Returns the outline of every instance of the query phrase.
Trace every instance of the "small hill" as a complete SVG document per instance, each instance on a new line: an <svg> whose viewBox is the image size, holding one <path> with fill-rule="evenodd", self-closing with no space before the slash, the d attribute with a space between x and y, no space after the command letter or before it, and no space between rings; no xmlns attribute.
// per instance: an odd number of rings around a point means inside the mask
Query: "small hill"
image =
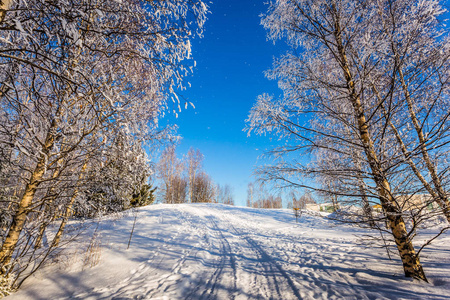
<svg viewBox="0 0 450 300"><path fill-rule="evenodd" d="M372 242L365 243L360 237L370 233L364 229L344 225L323 217L304 214L296 224L292 210L266 210L207 204L185 205L153 205L139 209L137 221L129 249L127 247L135 215L131 211L119 217L110 217L100 222L96 231L97 238L91 242L90 236L97 226L94 222L91 227L79 240L86 242L75 245L72 251L76 255L60 256L59 262L46 267L25 282L19 292L5 298L9 300L44 299L344 299L450 299L450 251L450 234L445 235L423 251L422 260L431 283L418 282L404 277L400 260L390 261L385 251ZM86 251L86 243L91 245L90 251ZM427 234L419 238L427 238Z"/></svg>

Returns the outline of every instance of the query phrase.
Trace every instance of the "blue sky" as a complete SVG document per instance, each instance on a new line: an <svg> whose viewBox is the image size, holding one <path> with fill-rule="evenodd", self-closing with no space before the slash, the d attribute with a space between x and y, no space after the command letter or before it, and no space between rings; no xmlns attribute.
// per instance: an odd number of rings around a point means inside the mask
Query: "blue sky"
<svg viewBox="0 0 450 300"><path fill-rule="evenodd" d="M206 23L203 39L195 38L192 43L193 57L197 63L194 74L186 79L192 87L182 92L182 96L195 105L195 110L191 107L179 113L177 119L173 114L168 116L166 120L169 124L175 124L179 126L178 134L183 137L177 151L180 158L191 147L198 149L204 154L204 169L216 183L223 185L228 184L233 188L236 204L245 206L247 184L255 179L251 175L258 162L258 157L266 150L271 148L269 143L277 143L266 137L253 136L249 137L243 130L247 116L258 95L268 93L277 96L281 93L276 82L266 79L263 72L271 68L274 57L279 57L289 49L282 40L274 44L266 39L266 31L260 24L260 15L267 12L266 0L217 0L213 2L207 2L211 12ZM444 5L449 11L449 1L444 1ZM442 19L447 19L450 13L446 13Z"/></svg>
<svg viewBox="0 0 450 300"><path fill-rule="evenodd" d="M247 116L257 96L263 92L276 95L280 93L276 82L265 79L264 72L272 66L273 58L281 55L286 49L282 42L274 44L266 39L266 31L260 24L260 14L266 12L267 8L263 1L251 0L219 0L208 3L211 12L205 26L204 38L195 38L192 43L193 57L197 63L194 74L186 79L192 86L181 93L184 97L195 105L195 110L191 107L178 114L178 118L169 115L168 121L179 126L178 132L183 138L178 148L179 157L191 147L199 149L205 155L204 168L214 181L222 185L228 184L233 187L236 205L245 205L247 184L252 180L252 173L258 158L269 146L270 140L264 137L253 136L249 138L243 130Z"/></svg>

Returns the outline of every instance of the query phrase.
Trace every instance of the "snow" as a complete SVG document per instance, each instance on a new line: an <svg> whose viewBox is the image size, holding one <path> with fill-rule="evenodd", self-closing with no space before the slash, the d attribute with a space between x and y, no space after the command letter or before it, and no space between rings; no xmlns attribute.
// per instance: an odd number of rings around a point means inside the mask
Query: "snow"
<svg viewBox="0 0 450 300"><path fill-rule="evenodd" d="M368 233L365 229L353 227L316 215L303 214L297 224L292 210L265 210L213 204L196 204L166 205L158 204L139 209L137 222L129 250L127 246L134 218L133 212L102 220L97 230L101 242L100 261L95 267L82 269L79 262L85 254L86 246L80 242L77 255L46 267L25 282L19 291L6 299L241 299L450 299L450 253L448 249L450 235L446 234L422 252L422 260L430 285L403 277L401 264L398 258L390 261L383 249L362 246L360 237ZM429 231L420 238L426 238L433 233Z"/></svg>

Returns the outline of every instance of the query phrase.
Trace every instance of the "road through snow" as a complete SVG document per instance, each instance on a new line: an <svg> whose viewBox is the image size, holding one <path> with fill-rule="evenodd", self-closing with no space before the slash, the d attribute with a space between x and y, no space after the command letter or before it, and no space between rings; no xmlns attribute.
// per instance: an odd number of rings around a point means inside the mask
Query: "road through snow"
<svg viewBox="0 0 450 300"><path fill-rule="evenodd" d="M450 239L447 235L423 253L423 260L432 284L425 284L404 278L399 260L390 261L383 250L364 247L356 236L366 234L365 230L337 224L325 218L303 214L297 224L291 210L265 210L206 204L187 205L155 205L140 209L137 223L130 249L126 250L128 239L134 218L132 214L119 219L102 220L98 231L101 235L102 247L100 264L92 268L80 270L75 260L61 268L61 264L49 266L25 283L21 290L6 299L338 299L449 299L450 279L448 273L450 258L448 246Z"/></svg>

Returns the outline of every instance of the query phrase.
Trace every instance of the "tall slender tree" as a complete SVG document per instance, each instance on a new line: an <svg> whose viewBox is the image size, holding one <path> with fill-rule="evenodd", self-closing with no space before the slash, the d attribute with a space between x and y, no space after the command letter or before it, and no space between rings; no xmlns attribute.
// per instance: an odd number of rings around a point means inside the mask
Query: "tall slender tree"
<svg viewBox="0 0 450 300"><path fill-rule="evenodd" d="M202 167L203 155L199 150L195 150L192 148L190 148L187 154L186 158L187 162L188 173L188 177L189 183L188 181L189 189L189 201L193 203L194 195L194 187L196 180L196 179L200 174Z"/></svg>
<svg viewBox="0 0 450 300"><path fill-rule="evenodd" d="M269 31L269 37L273 39L285 38L295 51L276 61L274 69L269 73L269 78L278 79L285 96L280 101L263 94L250 113L248 130L259 133L268 132L281 137L289 137L288 144L276 149L272 153L285 156L285 160L280 164L260 170L260 174L268 179L283 181L288 184L296 184L296 174L314 176L323 175L340 179L339 189L332 191L324 185L322 191L342 196L377 199L383 208L389 228L401 258L406 276L426 280L419 258L412 244L412 234L406 228L400 194L408 191L413 194L417 192L408 162L412 160L421 166L414 174L429 170L422 183L431 179L437 194L442 180L433 181L433 176L441 180L444 173L432 172L425 156L431 144L435 154L446 152L443 147L447 144L447 113L442 110L448 98L447 44L437 29L437 18L442 12L438 1L363 1L279 0L272 3L262 23ZM400 151L399 140L389 122L398 124L410 150ZM306 165L300 160L286 160L301 152L311 156L313 163ZM412 121L418 138L412 138L405 130ZM411 92L401 74L406 67L409 71ZM427 141L421 137L420 130L430 131L432 137ZM446 199L434 197L446 213ZM408 55L399 56L395 49L402 47ZM414 121L414 114L423 116L422 123ZM412 94L416 95L414 104L408 100ZM425 166L419 161L418 154L422 155Z"/></svg>

